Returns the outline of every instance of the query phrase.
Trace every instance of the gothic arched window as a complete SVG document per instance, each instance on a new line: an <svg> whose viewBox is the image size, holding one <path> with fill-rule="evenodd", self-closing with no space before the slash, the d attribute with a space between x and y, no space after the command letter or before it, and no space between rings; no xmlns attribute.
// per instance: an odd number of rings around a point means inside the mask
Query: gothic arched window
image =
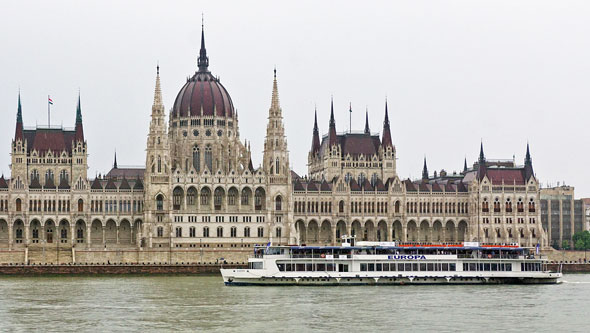
<svg viewBox="0 0 590 333"><path fill-rule="evenodd" d="M196 147L193 147L193 166L197 172L200 172L200 150L198 146L194 146Z"/></svg>
<svg viewBox="0 0 590 333"><path fill-rule="evenodd" d="M163 210L163 201L164 199L162 194L159 194L156 198L156 209L159 211Z"/></svg>
<svg viewBox="0 0 590 333"><path fill-rule="evenodd" d="M54 174L52 170L47 170L46 172L45 181L46 185L48 182L53 182L54 178Z"/></svg>
<svg viewBox="0 0 590 333"><path fill-rule="evenodd" d="M205 163L207 167L211 172L213 171L212 164L212 150L211 145L207 145L205 148Z"/></svg>
<svg viewBox="0 0 590 333"><path fill-rule="evenodd" d="M279 159L277 156L275 164L275 174L280 174L279 169L280 171L279 166Z"/></svg>
<svg viewBox="0 0 590 333"><path fill-rule="evenodd" d="M282 198L280 195L276 197L275 202L275 210L279 211L282 210Z"/></svg>
<svg viewBox="0 0 590 333"><path fill-rule="evenodd" d="M158 173L161 173L162 172L161 163L161 156L158 156L157 165L157 169Z"/></svg>

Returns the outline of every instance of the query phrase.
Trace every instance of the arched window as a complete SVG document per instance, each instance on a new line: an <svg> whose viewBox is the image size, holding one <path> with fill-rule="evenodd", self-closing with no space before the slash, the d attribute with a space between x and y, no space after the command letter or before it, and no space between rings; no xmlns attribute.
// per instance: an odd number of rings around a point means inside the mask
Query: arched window
<svg viewBox="0 0 590 333"><path fill-rule="evenodd" d="M494 212L500 212L500 205L499 198L496 198L494 202Z"/></svg>
<svg viewBox="0 0 590 333"><path fill-rule="evenodd" d="M395 204L395 213L399 213L400 211L400 201L396 201Z"/></svg>
<svg viewBox="0 0 590 333"><path fill-rule="evenodd" d="M265 193L264 189L260 188L257 188L255 192L255 210L264 210L265 208L265 203L264 205L265 199Z"/></svg>
<svg viewBox="0 0 590 333"><path fill-rule="evenodd" d="M244 237L250 237L250 227L245 227L244 230Z"/></svg>
<svg viewBox="0 0 590 333"><path fill-rule="evenodd" d="M62 228L60 232L60 238L63 239L67 239L67 230L66 228Z"/></svg>
<svg viewBox="0 0 590 333"><path fill-rule="evenodd" d="M79 225L76 231L76 237L78 241L76 242L80 243L83 242L84 236L84 230L82 226L80 225Z"/></svg>
<svg viewBox="0 0 590 333"><path fill-rule="evenodd" d="M350 173L346 173L345 178L345 182L348 183L349 183L352 178L352 175Z"/></svg>
<svg viewBox="0 0 590 333"><path fill-rule="evenodd" d="M238 194L237 189L232 187L228 192L228 205L233 206L235 206L237 203L237 198Z"/></svg>
<svg viewBox="0 0 590 333"><path fill-rule="evenodd" d="M66 170L62 170L60 173L60 183L65 182L69 182L68 174Z"/></svg>
<svg viewBox="0 0 590 333"><path fill-rule="evenodd" d="M512 211L512 203L510 198L507 198L506 201L505 205L505 209L507 213L511 213Z"/></svg>
<svg viewBox="0 0 590 333"><path fill-rule="evenodd" d="M163 227L158 227L157 230L157 237L163 237L164 231L163 232Z"/></svg>
<svg viewBox="0 0 590 333"><path fill-rule="evenodd" d="M198 172L200 172L200 150L198 146L194 146L193 149L193 165L194 169Z"/></svg>
<svg viewBox="0 0 590 333"><path fill-rule="evenodd" d="M216 210L221 210L223 204L223 200L225 195L225 191L220 187L219 187L215 189L214 196L214 205Z"/></svg>
<svg viewBox="0 0 590 333"><path fill-rule="evenodd" d="M211 145L208 144L205 148L205 163L207 167L211 172L213 171L212 164L212 150Z"/></svg>
<svg viewBox="0 0 590 333"><path fill-rule="evenodd" d="M363 183L364 183L364 181L366 178L364 174L363 173L359 174L358 179L359 186L360 185Z"/></svg>
<svg viewBox="0 0 590 333"><path fill-rule="evenodd" d="M84 208L83 201L84 200L80 199L78 201L78 212L83 212Z"/></svg>
<svg viewBox="0 0 590 333"><path fill-rule="evenodd" d="M257 232L258 232L257 236L260 237L264 237L264 228L262 227L258 227Z"/></svg>
<svg viewBox="0 0 590 333"><path fill-rule="evenodd" d="M162 194L158 194L156 198L156 208L158 211L162 211L163 209L163 201L164 199Z"/></svg>
<svg viewBox="0 0 590 333"><path fill-rule="evenodd" d="M31 181L35 179L38 180L39 180L39 174L37 170L32 170L31 173Z"/></svg>
<svg viewBox="0 0 590 333"><path fill-rule="evenodd" d="M535 203L533 198L530 198L529 205L529 212L535 212Z"/></svg>
<svg viewBox="0 0 590 333"><path fill-rule="evenodd" d="M173 210L180 210L182 205L183 197L183 192L182 188L178 187L175 187L173 191Z"/></svg>
<svg viewBox="0 0 590 333"><path fill-rule="evenodd" d="M247 187L242 190L241 199L241 204L242 206L246 206L250 205L251 190Z"/></svg>
<svg viewBox="0 0 590 333"><path fill-rule="evenodd" d="M521 197L520 199L519 197L517 204L517 212L521 213L524 212L524 204Z"/></svg>
<svg viewBox="0 0 590 333"><path fill-rule="evenodd" d="M217 226L217 237L223 237L223 227L219 226L218 228Z"/></svg>
<svg viewBox="0 0 590 333"><path fill-rule="evenodd" d="M282 198L280 195L276 197L275 202L275 210L277 211L281 211L282 209Z"/></svg>
<svg viewBox="0 0 590 333"><path fill-rule="evenodd" d="M482 212L489 212L489 201L488 203L487 198L484 198L482 204Z"/></svg>
<svg viewBox="0 0 590 333"><path fill-rule="evenodd" d="M46 184L50 182L53 183L54 181L54 175L52 170L47 170L46 173L45 178L45 182Z"/></svg>
<svg viewBox="0 0 590 333"><path fill-rule="evenodd" d="M16 206L16 211L19 212L22 210L22 202L20 198L17 198L15 202Z"/></svg>
<svg viewBox="0 0 590 333"><path fill-rule="evenodd" d="M195 188L194 187L190 187L187 192L187 206L192 207L194 207L196 203L195 199L197 194L197 192Z"/></svg>
<svg viewBox="0 0 590 333"><path fill-rule="evenodd" d="M204 227L203 230L203 237L209 237L209 227Z"/></svg>
<svg viewBox="0 0 590 333"><path fill-rule="evenodd" d="M277 156L275 163L275 174L280 174L279 159Z"/></svg>
<svg viewBox="0 0 590 333"><path fill-rule="evenodd" d="M339 213L344 213L344 205L345 205L343 200L342 199L339 203Z"/></svg>
<svg viewBox="0 0 590 333"><path fill-rule="evenodd" d="M160 173L162 172L161 161L161 156L158 156L157 165L157 172Z"/></svg>
<svg viewBox="0 0 590 333"><path fill-rule="evenodd" d="M211 192L210 192L209 188L205 187L201 190L201 200L200 204L203 206L208 206L210 201ZM205 208L207 207L202 207Z"/></svg>

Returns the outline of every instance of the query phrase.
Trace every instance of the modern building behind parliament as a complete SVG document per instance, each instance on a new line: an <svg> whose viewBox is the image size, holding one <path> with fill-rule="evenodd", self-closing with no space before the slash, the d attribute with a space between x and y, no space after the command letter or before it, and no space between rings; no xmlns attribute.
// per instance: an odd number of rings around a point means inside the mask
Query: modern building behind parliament
<svg viewBox="0 0 590 333"><path fill-rule="evenodd" d="M146 148L145 169L118 168L116 162L107 176L88 179L87 144L84 136L81 105L79 100L73 129L35 127L27 130L22 123L26 115L19 96L14 139L11 146L11 176L0 178L0 248L74 246L78 248L242 248L269 242L276 244L336 244L344 234L366 240L416 242L443 242L476 241L495 243L519 243L526 246L548 246L547 236L541 225L539 183L534 174L528 145L524 166L516 166L513 160L492 161L485 158L482 144L478 161L468 168L466 160L461 174L428 173L425 160L422 180L399 179L396 168L396 150L392 137L386 104L383 113L383 127L380 135L371 131L367 123L363 131L337 134L333 106L326 134L321 137L316 114L308 157L308 176L302 177L291 171L275 72L261 168L253 168L250 145L240 139L237 113L229 93L209 69L209 62L202 33L198 69L180 90L168 115L163 104L158 70Z"/></svg>

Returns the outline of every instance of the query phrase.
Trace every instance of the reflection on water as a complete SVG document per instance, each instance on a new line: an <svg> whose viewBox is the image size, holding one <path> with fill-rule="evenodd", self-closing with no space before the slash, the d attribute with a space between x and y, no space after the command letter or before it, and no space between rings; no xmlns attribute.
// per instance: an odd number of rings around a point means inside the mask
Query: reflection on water
<svg viewBox="0 0 590 333"><path fill-rule="evenodd" d="M5 331L67 331L78 330L87 331L204 330L225 332L262 331L415 331L523 331L586 331L588 312L590 308L590 275L566 275L562 285L491 286L352 286L330 287L225 287L218 276L205 276L41 277L0 277L0 330Z"/></svg>

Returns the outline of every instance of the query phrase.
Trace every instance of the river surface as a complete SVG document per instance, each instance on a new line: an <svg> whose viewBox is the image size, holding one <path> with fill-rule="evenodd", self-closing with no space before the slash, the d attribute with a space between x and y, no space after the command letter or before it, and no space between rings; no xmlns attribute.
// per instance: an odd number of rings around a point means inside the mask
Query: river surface
<svg viewBox="0 0 590 333"><path fill-rule="evenodd" d="M0 331L77 331L107 332L173 331L262 332L307 332L311 331L356 332L424 331L437 332L466 331L543 331L588 332L590 314L590 274L564 275L564 283L557 285L423 286L353 286L331 287L226 287L219 276L186 276L0 277Z"/></svg>

